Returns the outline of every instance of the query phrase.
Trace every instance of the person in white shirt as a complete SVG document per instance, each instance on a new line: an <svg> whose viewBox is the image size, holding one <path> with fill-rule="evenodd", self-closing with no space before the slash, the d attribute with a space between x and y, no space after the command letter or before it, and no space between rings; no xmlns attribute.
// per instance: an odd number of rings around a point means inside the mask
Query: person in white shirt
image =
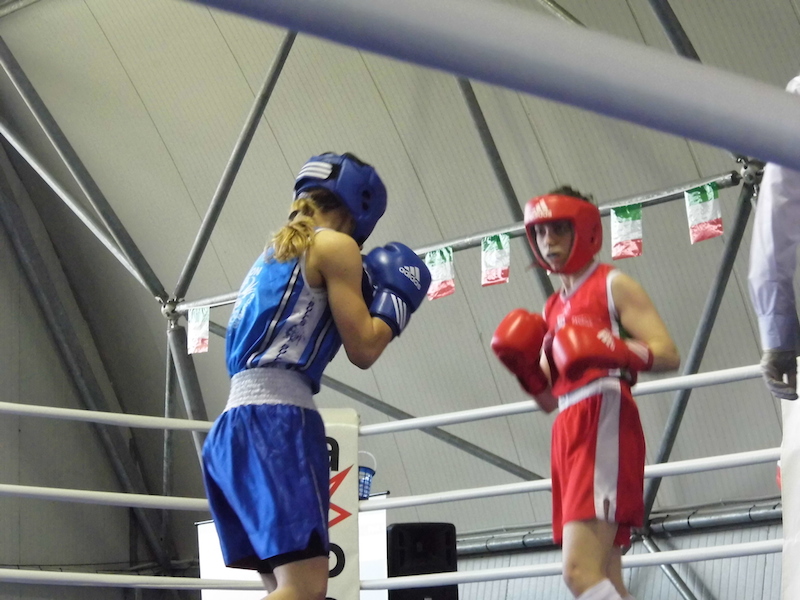
<svg viewBox="0 0 800 600"><path fill-rule="evenodd" d="M748 281L752 303L758 318L762 349L761 370L767 387L773 396L781 400L782 428L781 456L779 466L783 520L783 537L781 598L800 598L800 579L796 567L800 558L800 435L800 404L797 400L797 352L800 333L794 289L794 278L797 261L797 248L800 243L800 172L772 163L766 163L759 193L752 238ZM787 84L787 92L800 95L800 74Z"/></svg>
<svg viewBox="0 0 800 600"><path fill-rule="evenodd" d="M752 303L758 318L762 350L761 368L766 385L775 397L786 400L797 400L797 349L800 333L793 283L797 260L797 247L800 242L800 172L772 163L766 163L758 197L751 246L749 274L749 286ZM786 89L791 93L800 94L800 75L790 81Z"/></svg>

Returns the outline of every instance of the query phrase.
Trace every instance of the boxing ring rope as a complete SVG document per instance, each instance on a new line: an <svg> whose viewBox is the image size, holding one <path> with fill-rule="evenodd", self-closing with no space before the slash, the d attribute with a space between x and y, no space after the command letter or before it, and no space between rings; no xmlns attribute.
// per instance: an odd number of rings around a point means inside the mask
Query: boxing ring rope
<svg viewBox="0 0 800 600"><path fill-rule="evenodd" d="M417 575L362 581L361 590L389 589L404 589L420 587L448 585L463 583L474 583L506 579L560 575L562 571L561 563L546 563L548 564L475 570L431 575ZM665 551L655 554L622 556L622 568L629 568L653 566L748 556L764 554L779 553L782 547L782 539L777 539L705 548Z"/></svg>
<svg viewBox="0 0 800 600"><path fill-rule="evenodd" d="M49 572L0 569L0 581L12 583L30 583L102 587L122 587L189 590L204 589L254 590L263 588L261 583L174 577L158 577ZM207 510L207 500L184 498L6 485L0 485L0 495L12 495L33 498L120 506L180 510ZM402 577L362 581L360 589L402 589L561 574L561 562L541 565ZM711 560L781 552L783 540L778 539L687 550L666 551L655 554L623 557L623 567L628 568ZM378 510L519 493L550 490L550 479L537 481L400 498L359 501L359 510ZM660 477L772 462L780 455L780 448L769 449L649 466L645 467L645 477Z"/></svg>
<svg viewBox="0 0 800 600"><path fill-rule="evenodd" d="M205 589L261 590L262 583L159 576L141 576L0 569L0 582L80 586L191 590ZM166 510L208 511L207 499L0 484L0 496L13 496L34 499ZM561 574L561 562L541 565L444 573L362 581L360 589L402 589ZM80 410L0 403L0 413L89 421L110 425L165 428L188 431L208 430L212 423L170 418L92 412ZM373 511L551 490L551 479L538 480L412 496L359 501L359 511ZM782 552L783 539L772 540L623 557L624 568L673 564ZM780 457L780 447L645 466L645 478L656 478L774 462ZM454 424L533 410L533 402L521 402L508 405L405 420L395 430L384 425L361 427L360 436L430 427L434 424ZM751 365L713 372L643 382L634 387L634 393L639 396L692 387L706 386L760 377L759 365Z"/></svg>
<svg viewBox="0 0 800 600"><path fill-rule="evenodd" d="M174 510L208 511L208 501L204 498L196 498L53 488L7 484L0 484L0 496L13 496L37 499L127 507ZM409 496L359 501L359 512L400 508L535 492L551 490L551 478L538 480ZM773 448L645 466L645 478L658 478L774 462L780 457L780 448Z"/></svg>
<svg viewBox="0 0 800 600"><path fill-rule="evenodd" d="M208 501L204 498L196 498L113 492L106 492L59 488L54 488L8 484L0 484L0 496L12 496L25 498L111 506L133 508L141 508L165 510L208 511Z"/></svg>
<svg viewBox="0 0 800 600"><path fill-rule="evenodd" d="M800 131L797 102L775 89L712 69L679 63L637 46L591 32L558 29L552 22L538 24L533 17L520 19L511 7L467 7L461 2L444 0L433 7L420 0L395 3L384 0L344 0L308 11L309 0L259 2L255 0L235 0L224 3L242 11L263 12L268 5L283 18L308 27L293 27L351 43L360 36L372 36L372 41L357 40L363 47L384 53L399 41L403 59L429 54L432 58L419 62L473 76L514 89L529 91L527 86L540 86L535 93L723 147L745 149L750 153L800 168L795 141ZM169 589L262 589L262 584L181 578L32 572L0 569L0 581L14 582ZM2 485L0 495L164 509L206 510L206 500ZM560 563L537 566L363 581L361 589L397 589L560 574ZM91 418L78 418L71 410L28 406L5 412L135 427L199 431L209 430L210 422L92 412ZM624 557L623 567L645 566L781 552L782 540ZM521 403L361 428L360 436L458 423L534 411L532 402ZM776 459L780 449L768 449L738 454L647 466L645 477L656 477L768 462ZM724 382L680 383L688 387L669 387L675 380L712 375L706 374L640 384L637 395ZM614 74L615 83L606 82L606 64L615 64L630 53L629 68ZM455 491L475 498L499 495L496 487ZM402 506L425 505L427 496L392 498ZM710 80L717 86L705 96L694 93L695 78L707 89ZM361 502L362 510L379 510L388 499ZM444 48L459 64L442 66ZM731 381L758 377L757 365L743 377ZM418 30L422 23L420 15L425 15L427 31L420 35ZM412 49L405 39L411 31L417 41ZM339 11L338 19L320 13L329 10ZM359 29L360 24L371 22L379 26ZM741 113L754 117L747 120L736 119ZM549 487L549 480L530 482ZM441 11L442 19L429 13ZM455 45L464 51L451 52ZM505 492L521 493L538 489ZM171 507L159 503L170 500Z"/></svg>
<svg viewBox="0 0 800 600"><path fill-rule="evenodd" d="M366 500L359 502L359 511L366 511L401 508L448 502L501 496L550 490L552 486L550 478L533 481L529 481L476 488L472 488L412 496ZM650 465L645 466L645 479L649 479L675 475L689 474L721 469L775 462L780 456L780 447L710 457Z"/></svg>
<svg viewBox="0 0 800 600"><path fill-rule="evenodd" d="M111 587L190 590L212 589L217 590L264 590L261 581L241 581L172 577L46 572L27 570L0 569L0 581L14 583L65 585L96 587ZM398 577L361 581L361 590L403 589L473 583L501 580L559 575L562 571L561 563L547 563L547 564ZM783 539L775 539L705 548L665 551L655 554L625 556L621 559L623 568L631 568L724 559L777 553L781 552Z"/></svg>
<svg viewBox="0 0 800 600"><path fill-rule="evenodd" d="M175 510L206 511L208 507L207 501L202 499L123 493L74 490L6 484L0 484L0 495L129 507ZM131 415L0 402L0 413L23 416L44 417L130 427L167 429L189 431L208 431L214 423L206 421L189 421L184 419ZM550 479L414 496L376 499L359 502L360 510L369 511L549 490L551 485ZM359 427L360 436L392 433L442 425L449 425L539 410L533 402L525 401L516 403ZM720 456L650 465L645 468L645 478L654 478L771 462L779 459L780 449L775 448ZM633 389L634 395L639 396L694 387L707 386L756 378L760 376L760 366L752 365L705 373L669 378L637 384Z"/></svg>
<svg viewBox="0 0 800 600"><path fill-rule="evenodd" d="M127 427L190 431L209 431L214 422L161 417L40 406L0 402L0 414L11 414L20 416L41 417ZM540 411L539 407L532 401L523 401L514 403L408 419L359 427L359 436L366 436L457 424L492 418ZM758 364L643 382L632 387L633 397L741 381L758 378L762 375Z"/></svg>
<svg viewBox="0 0 800 600"><path fill-rule="evenodd" d="M463 0L440 0L433 4L423 0L340 0L321 3L315 0L200 0L206 4L361 49L517 91L524 92L769 161L800 169L797 141L800 137L800 101L780 88L598 32L591 31L516 7Z"/></svg>
<svg viewBox="0 0 800 600"><path fill-rule="evenodd" d="M363 426L359 430L359 436L365 436L389 433L469 422L493 417L508 416L529 412L537 412L541 410L533 401L524 401L515 403L416 418ZM637 384L632 389L633 397L691 388L703 387L757 378L761 376L759 364L704 373L666 378Z"/></svg>

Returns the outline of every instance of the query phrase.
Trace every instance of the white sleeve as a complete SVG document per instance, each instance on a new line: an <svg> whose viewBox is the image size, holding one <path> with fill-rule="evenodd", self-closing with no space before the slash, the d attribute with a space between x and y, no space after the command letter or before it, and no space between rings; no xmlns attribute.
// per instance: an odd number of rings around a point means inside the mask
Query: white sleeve
<svg viewBox="0 0 800 600"><path fill-rule="evenodd" d="M748 280L751 299L758 318L762 349L796 349L800 334L793 283L797 259L797 247L800 242L800 173L769 162L765 167L758 198L752 237ZM786 88L789 93L800 94L800 75L789 82Z"/></svg>
<svg viewBox="0 0 800 600"><path fill-rule="evenodd" d="M793 281L796 268L796 257L797 247L800 242L800 173L769 163L765 167L757 204L750 253L750 263L748 281L752 302L759 321L762 349L775 349L794 350L800 337Z"/></svg>

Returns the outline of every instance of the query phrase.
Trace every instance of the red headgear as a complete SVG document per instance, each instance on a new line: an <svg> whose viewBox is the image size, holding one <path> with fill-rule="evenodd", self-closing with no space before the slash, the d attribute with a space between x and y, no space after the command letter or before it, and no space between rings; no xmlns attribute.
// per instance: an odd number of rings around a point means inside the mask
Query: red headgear
<svg viewBox="0 0 800 600"><path fill-rule="evenodd" d="M538 263L545 269L558 273L569 274L577 272L588 264L602 247L602 228L599 209L590 202L572 196L551 194L533 198L526 204L524 218L527 237ZM536 224L551 222L564 219L571 223L573 231L573 241L569 256L561 269L555 271L541 255L536 239L534 228Z"/></svg>

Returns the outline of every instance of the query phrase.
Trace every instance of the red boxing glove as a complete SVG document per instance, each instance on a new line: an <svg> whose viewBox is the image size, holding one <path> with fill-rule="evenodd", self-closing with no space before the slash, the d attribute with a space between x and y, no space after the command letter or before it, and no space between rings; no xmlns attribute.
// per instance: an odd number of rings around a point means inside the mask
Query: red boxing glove
<svg viewBox="0 0 800 600"><path fill-rule="evenodd" d="M628 370L634 373L649 370L653 363L653 353L647 345L635 340L623 340L617 337L608 329L600 329L579 325L566 325L556 333L553 340L552 355L558 371L571 380L579 380L588 368L610 369L619 368Z"/></svg>
<svg viewBox="0 0 800 600"><path fill-rule="evenodd" d="M549 386L549 381L546 375L542 370L539 363L541 347L548 329L547 325L542 316L538 314L530 313L523 309L514 309L501 322L496 329L491 342L492 349L500 360L517 378L522 387L532 395L542 392Z"/></svg>

